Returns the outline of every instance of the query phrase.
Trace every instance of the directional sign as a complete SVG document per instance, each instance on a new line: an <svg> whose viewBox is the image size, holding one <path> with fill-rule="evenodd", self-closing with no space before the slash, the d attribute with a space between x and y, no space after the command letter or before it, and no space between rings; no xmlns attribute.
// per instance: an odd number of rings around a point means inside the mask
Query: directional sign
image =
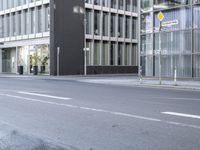
<svg viewBox="0 0 200 150"><path fill-rule="evenodd" d="M162 23L162 26L165 27L176 25L180 22L177 20L170 20L172 21L167 21Z"/></svg>
<svg viewBox="0 0 200 150"><path fill-rule="evenodd" d="M82 50L86 51L90 51L90 48L85 48Z"/></svg>
<svg viewBox="0 0 200 150"><path fill-rule="evenodd" d="M160 22L163 21L164 17L164 14L161 12L159 12L157 16L157 17Z"/></svg>

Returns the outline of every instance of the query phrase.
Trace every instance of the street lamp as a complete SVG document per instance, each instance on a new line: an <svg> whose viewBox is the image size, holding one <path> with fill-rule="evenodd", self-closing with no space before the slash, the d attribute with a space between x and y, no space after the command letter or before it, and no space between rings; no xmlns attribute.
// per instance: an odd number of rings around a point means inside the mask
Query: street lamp
<svg viewBox="0 0 200 150"><path fill-rule="evenodd" d="M73 12L79 14L83 14L84 16L84 35L86 36L86 24L87 26L86 12L85 8L79 6L75 6L73 9ZM87 51L89 51L89 48L87 48L86 43L86 38L84 40L84 50L83 48L84 54L84 74L86 77L87 73Z"/></svg>

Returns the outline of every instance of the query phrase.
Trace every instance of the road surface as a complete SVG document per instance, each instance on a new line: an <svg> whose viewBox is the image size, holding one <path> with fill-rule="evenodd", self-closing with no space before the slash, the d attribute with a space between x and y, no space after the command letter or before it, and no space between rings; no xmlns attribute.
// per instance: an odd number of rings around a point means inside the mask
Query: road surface
<svg viewBox="0 0 200 150"><path fill-rule="evenodd" d="M25 78L8 78L2 77L0 80L0 149L7 149L5 148L24 150L30 149L91 150L200 150L200 92L196 91L169 89L165 89L138 87L130 87L115 85L106 85L80 82L76 80L59 80L47 79Z"/></svg>

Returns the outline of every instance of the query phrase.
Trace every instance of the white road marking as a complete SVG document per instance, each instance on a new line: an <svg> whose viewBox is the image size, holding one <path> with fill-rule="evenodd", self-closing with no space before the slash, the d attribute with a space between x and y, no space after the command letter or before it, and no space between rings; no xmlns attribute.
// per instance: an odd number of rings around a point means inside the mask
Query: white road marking
<svg viewBox="0 0 200 150"><path fill-rule="evenodd" d="M196 115L186 114L174 112L162 112L162 114L173 115L174 116L185 117L189 118L200 119L200 116Z"/></svg>
<svg viewBox="0 0 200 150"><path fill-rule="evenodd" d="M6 94L0 94L1 96L5 96L18 99L21 100L26 101L39 102L45 104L49 104L53 105L62 106L70 108L85 110L93 111L96 112L100 112L110 114L112 115L124 117L138 119L143 120L156 122L160 122L168 124L173 125L184 127L187 127L196 129L200 129L200 126L193 125L189 124L185 124L181 123L168 121L164 120L142 116L130 114L127 113L117 112L106 110L93 108L87 107L82 107L74 105L68 104L59 103L46 101L42 100L35 99L24 97L12 95Z"/></svg>
<svg viewBox="0 0 200 150"><path fill-rule="evenodd" d="M16 93L27 95L30 95L35 96L44 97L56 99L65 100L69 100L72 98L62 97L61 97L49 95L36 93L26 92L20 91Z"/></svg>
<svg viewBox="0 0 200 150"><path fill-rule="evenodd" d="M200 99L196 98L176 98L170 97L172 98L168 97L154 97L157 99L162 99L175 100L189 101L200 101Z"/></svg>

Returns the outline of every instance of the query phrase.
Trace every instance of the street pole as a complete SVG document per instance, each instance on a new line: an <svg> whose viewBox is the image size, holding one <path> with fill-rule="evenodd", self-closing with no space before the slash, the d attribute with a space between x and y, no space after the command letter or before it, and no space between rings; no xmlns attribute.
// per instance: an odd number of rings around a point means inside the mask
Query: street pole
<svg viewBox="0 0 200 150"><path fill-rule="evenodd" d="M162 21L160 21L159 30L159 83L161 86L162 82L162 70L161 57L162 53L161 48L161 33Z"/></svg>
<svg viewBox="0 0 200 150"><path fill-rule="evenodd" d="M4 45L4 43L2 42L0 42L0 73L2 73L2 49Z"/></svg>
<svg viewBox="0 0 200 150"><path fill-rule="evenodd" d="M60 60L60 47L57 47L57 76L59 76L59 70L60 64L59 66Z"/></svg>
<svg viewBox="0 0 200 150"><path fill-rule="evenodd" d="M140 84L142 84L142 66L139 66L139 74L140 80Z"/></svg>
<svg viewBox="0 0 200 150"><path fill-rule="evenodd" d="M87 73L87 53L86 42L86 38L85 36L84 43L84 74L86 77ZM87 22L85 12L84 13L84 33L86 37L86 28Z"/></svg>

